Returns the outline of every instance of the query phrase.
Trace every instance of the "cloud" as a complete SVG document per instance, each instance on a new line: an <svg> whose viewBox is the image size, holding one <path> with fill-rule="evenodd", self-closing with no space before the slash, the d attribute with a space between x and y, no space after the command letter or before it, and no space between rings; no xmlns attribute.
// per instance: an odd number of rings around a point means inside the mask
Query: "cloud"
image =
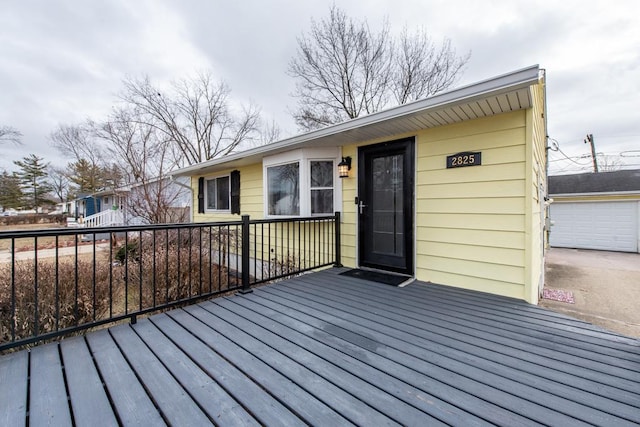
<svg viewBox="0 0 640 427"><path fill-rule="evenodd" d="M290 96L295 83L286 74L287 64L296 51L296 37L308 30L311 18L319 19L327 15L332 0L215 2L159 0L92 2L77 0L34 0L27 2L4 2L0 23L0 123L19 128L25 136L23 147L1 146L0 167L12 168L11 161L32 152L58 163L66 162L47 143L47 135L60 123L76 123L88 117L99 119L109 113L125 76L149 75L155 82L166 82L207 68L231 86L233 98L241 104L258 103L267 118L275 118L287 135L296 131L287 109L296 103ZM372 28L378 28L387 16L392 32L424 26L437 42L448 36L459 53L473 52L461 84L467 84L537 63L547 69L549 132L570 156L586 153L582 139L588 131L595 135L599 151L614 153L639 147L640 127L636 111L640 101L639 56L640 28L636 23L640 2L633 0L615 2L554 1L458 0L336 0L336 4L355 18L366 17Z"/></svg>

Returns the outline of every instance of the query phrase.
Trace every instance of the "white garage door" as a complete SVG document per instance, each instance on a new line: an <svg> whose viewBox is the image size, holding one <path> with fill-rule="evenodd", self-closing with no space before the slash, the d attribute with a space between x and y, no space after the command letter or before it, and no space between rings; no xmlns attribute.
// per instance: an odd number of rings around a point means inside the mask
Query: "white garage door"
<svg viewBox="0 0 640 427"><path fill-rule="evenodd" d="M550 219L555 224L551 227L550 240L550 245L554 247L561 247L617 251L638 252L638 202L586 202L584 203L553 203L550 207Z"/></svg>

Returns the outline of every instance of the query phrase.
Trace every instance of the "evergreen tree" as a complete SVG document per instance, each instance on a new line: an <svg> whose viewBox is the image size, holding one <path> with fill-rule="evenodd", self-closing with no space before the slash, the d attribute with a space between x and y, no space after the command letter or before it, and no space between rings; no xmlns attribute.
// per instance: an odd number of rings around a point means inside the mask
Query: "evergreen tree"
<svg viewBox="0 0 640 427"><path fill-rule="evenodd" d="M47 172L48 164L41 162L44 160L34 154L31 154L13 163L21 169L16 174L19 180L24 197L24 204L29 207L36 209L49 201L46 196L52 189L48 181L48 177Z"/></svg>
<svg viewBox="0 0 640 427"><path fill-rule="evenodd" d="M105 185L105 179L103 171L101 167L93 164L85 159L81 159L69 164L68 167L71 173L69 174L70 180L79 194L91 194L103 189Z"/></svg>
<svg viewBox="0 0 640 427"><path fill-rule="evenodd" d="M23 196L19 178L15 174L10 174L4 170L0 176L0 206L2 207L2 211L13 208L15 209L21 207Z"/></svg>

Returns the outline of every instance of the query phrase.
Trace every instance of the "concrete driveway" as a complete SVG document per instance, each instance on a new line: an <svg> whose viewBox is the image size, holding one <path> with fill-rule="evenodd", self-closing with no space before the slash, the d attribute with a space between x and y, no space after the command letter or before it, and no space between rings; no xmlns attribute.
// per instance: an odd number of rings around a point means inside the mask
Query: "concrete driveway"
<svg viewBox="0 0 640 427"><path fill-rule="evenodd" d="M545 289L558 289L573 292L575 304L544 299L540 299L540 306L581 319L624 335L640 338L640 254L557 248L552 248L546 253Z"/></svg>

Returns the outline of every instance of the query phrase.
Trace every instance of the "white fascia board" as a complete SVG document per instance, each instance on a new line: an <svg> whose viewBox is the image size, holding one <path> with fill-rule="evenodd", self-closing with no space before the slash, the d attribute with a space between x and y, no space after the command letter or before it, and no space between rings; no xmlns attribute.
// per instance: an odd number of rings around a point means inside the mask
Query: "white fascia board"
<svg viewBox="0 0 640 427"><path fill-rule="evenodd" d="M335 135L369 125L404 117L415 113L440 109L464 102L481 99L524 88L537 83L540 78L540 69L538 64L532 66L465 86L427 98L398 106L316 130L262 146L214 159L174 171L171 175L176 176L192 175L196 172L202 173L212 167L232 162L249 157L259 157L273 152L295 147L301 144L310 142L316 139Z"/></svg>

